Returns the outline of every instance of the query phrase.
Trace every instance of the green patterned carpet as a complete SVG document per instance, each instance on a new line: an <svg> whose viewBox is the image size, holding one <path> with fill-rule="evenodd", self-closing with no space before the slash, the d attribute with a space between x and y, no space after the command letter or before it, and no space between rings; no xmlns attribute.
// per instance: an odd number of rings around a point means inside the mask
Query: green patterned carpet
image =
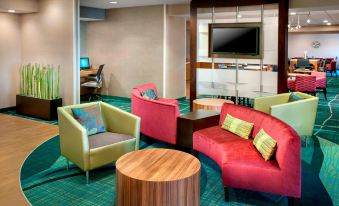
<svg viewBox="0 0 339 206"><path fill-rule="evenodd" d="M64 158L60 156L59 143L59 137L55 137L39 146L27 159L24 163L21 172L21 185L25 195L32 205L114 205L115 197L115 169L113 165L98 169L90 173L90 185L85 185L85 174L72 164L70 171L66 171L66 162ZM339 205L339 153L338 149L339 139L339 78L335 77L328 77L328 100L325 100L322 93L318 94L320 98L316 123L314 130L314 136L304 141L302 148L302 205ZM206 206L231 205L287 205L287 198L281 196L236 189L230 191L231 196L229 204L224 202L224 196L223 187L221 179L221 171L215 163L204 155L200 154L200 159L202 164L201 181L201 205ZM104 100L112 105L116 106L130 112L130 99L105 96ZM170 148L171 146L160 142L150 143L146 137L142 137L141 148ZM179 100L180 111L184 114L189 112L189 102L183 98ZM15 111L11 111L6 114L16 115ZM58 122L48 122L54 124Z"/></svg>

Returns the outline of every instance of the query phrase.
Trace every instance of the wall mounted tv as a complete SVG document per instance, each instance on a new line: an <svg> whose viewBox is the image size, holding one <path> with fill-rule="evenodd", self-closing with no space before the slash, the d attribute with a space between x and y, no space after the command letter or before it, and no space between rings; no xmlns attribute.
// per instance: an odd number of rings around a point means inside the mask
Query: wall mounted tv
<svg viewBox="0 0 339 206"><path fill-rule="evenodd" d="M262 31L262 23L214 23L209 25L209 58L229 58L252 59L262 59L262 41L261 37Z"/></svg>

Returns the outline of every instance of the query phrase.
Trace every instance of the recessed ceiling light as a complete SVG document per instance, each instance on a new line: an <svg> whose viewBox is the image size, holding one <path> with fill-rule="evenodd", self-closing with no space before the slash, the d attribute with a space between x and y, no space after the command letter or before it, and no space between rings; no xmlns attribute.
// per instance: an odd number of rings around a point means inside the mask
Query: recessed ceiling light
<svg viewBox="0 0 339 206"><path fill-rule="evenodd" d="M240 14L237 15L238 18L242 18L242 15Z"/></svg>
<svg viewBox="0 0 339 206"><path fill-rule="evenodd" d="M331 25L333 25L329 22L325 24L329 26Z"/></svg>
<svg viewBox="0 0 339 206"><path fill-rule="evenodd" d="M328 20L323 20L324 23L328 23Z"/></svg>
<svg viewBox="0 0 339 206"><path fill-rule="evenodd" d="M307 23L310 24L311 23L311 19L307 19Z"/></svg>
<svg viewBox="0 0 339 206"><path fill-rule="evenodd" d="M13 10L11 10L11 9L7 11L10 13L15 13L17 11Z"/></svg>
<svg viewBox="0 0 339 206"><path fill-rule="evenodd" d="M113 1L108 2L111 4L117 4L119 2Z"/></svg>
<svg viewBox="0 0 339 206"><path fill-rule="evenodd" d="M291 12L290 15L296 15L296 12Z"/></svg>

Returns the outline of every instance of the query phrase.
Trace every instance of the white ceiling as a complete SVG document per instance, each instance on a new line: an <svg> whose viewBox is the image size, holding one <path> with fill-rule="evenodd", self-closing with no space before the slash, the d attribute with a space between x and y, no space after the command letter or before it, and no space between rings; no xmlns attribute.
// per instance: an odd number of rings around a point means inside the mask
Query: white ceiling
<svg viewBox="0 0 339 206"><path fill-rule="evenodd" d="M183 4L188 3L191 1L189 0L80 0L80 5L83 6L98 8L104 9L117 8L127 7L146 6L152 5L171 4ZM113 4L109 3L111 1L115 1L119 2L117 4Z"/></svg>
<svg viewBox="0 0 339 206"><path fill-rule="evenodd" d="M339 24L339 10L324 10L322 11L312 11L308 12L302 11L303 12L296 11L296 15L290 15L289 19L291 24L294 25L298 24L297 23L298 15L299 17L300 24L301 26L312 25L324 25L326 24L322 21L326 20L332 24ZM307 19L311 19L311 23L307 24Z"/></svg>

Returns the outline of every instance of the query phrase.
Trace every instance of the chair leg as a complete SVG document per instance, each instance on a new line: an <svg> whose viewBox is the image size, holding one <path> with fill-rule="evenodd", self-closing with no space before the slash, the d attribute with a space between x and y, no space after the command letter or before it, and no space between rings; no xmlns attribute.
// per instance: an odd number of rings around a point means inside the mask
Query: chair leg
<svg viewBox="0 0 339 206"><path fill-rule="evenodd" d="M193 156L197 158L198 160L199 158L199 152L193 149L192 148L193 152Z"/></svg>
<svg viewBox="0 0 339 206"><path fill-rule="evenodd" d="M299 206L300 204L300 198L290 197L288 197L288 206Z"/></svg>
<svg viewBox="0 0 339 206"><path fill-rule="evenodd" d="M326 88L323 88L323 91L325 99L327 100L327 92Z"/></svg>
<svg viewBox="0 0 339 206"><path fill-rule="evenodd" d="M89 184L89 171L86 171L86 184Z"/></svg>
<svg viewBox="0 0 339 206"><path fill-rule="evenodd" d="M225 202L229 202L229 192L228 187L224 186Z"/></svg>

